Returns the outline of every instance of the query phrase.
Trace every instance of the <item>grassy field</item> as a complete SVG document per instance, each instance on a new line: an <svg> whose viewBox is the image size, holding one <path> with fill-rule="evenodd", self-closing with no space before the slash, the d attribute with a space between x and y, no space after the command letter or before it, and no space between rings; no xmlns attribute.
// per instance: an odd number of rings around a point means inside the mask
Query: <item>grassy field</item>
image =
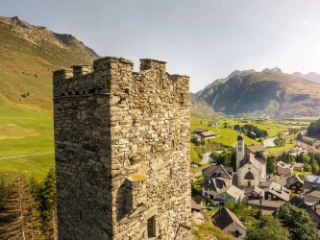
<svg viewBox="0 0 320 240"><path fill-rule="evenodd" d="M35 178L40 179L45 176L49 167L54 164L53 125L52 110L53 106L52 97L52 71L68 67L78 64L92 64L94 57L87 54L84 46L80 42L68 35L64 37L70 40L65 42L66 46L54 39L54 35L47 30L35 28L21 28L0 19L0 56L1 60L0 71L0 165L0 171L4 171L10 177L12 173L18 170L24 172L29 176L34 175Z"/></svg>
<svg viewBox="0 0 320 240"><path fill-rule="evenodd" d="M208 119L202 118L198 115L191 115L191 124L190 129L191 137L194 129L205 129L214 132L217 136L217 138L207 140L204 142L210 141L221 144L235 147L237 137L240 132L233 129L234 125L238 124L242 126L246 124L251 124L255 126L268 132L268 138L275 137L280 133L286 138L286 145L282 147L272 147L266 149L266 153L277 155L279 155L284 151L291 149L294 145L295 135L285 135L289 128L293 127L302 127L300 126L294 126L294 124L305 119L290 119L285 121L286 124L282 124L278 123L273 119L269 119L259 122L255 122L256 118L247 117L245 121L243 120L231 118L219 117ZM209 151L213 151L215 148L210 146L206 142L205 146L195 146L192 144L190 144L190 156L192 161L199 162L201 161L202 154ZM243 135L246 146L255 145L259 145L263 144L257 139L255 140ZM209 126L210 122L218 123L218 126Z"/></svg>
<svg viewBox="0 0 320 240"><path fill-rule="evenodd" d="M0 162L1 166L0 170L6 174L10 178L14 172L18 170L26 173L27 176L33 176L40 181L46 174L50 166L54 165L54 161L53 128L53 119L51 114L47 113L41 113L25 108L8 104L2 104L0 107Z"/></svg>

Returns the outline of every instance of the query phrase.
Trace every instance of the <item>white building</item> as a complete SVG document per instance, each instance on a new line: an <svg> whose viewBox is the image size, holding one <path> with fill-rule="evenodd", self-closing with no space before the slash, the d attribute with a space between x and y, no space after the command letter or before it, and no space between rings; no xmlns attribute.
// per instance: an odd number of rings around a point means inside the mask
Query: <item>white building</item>
<svg viewBox="0 0 320 240"><path fill-rule="evenodd" d="M244 146L244 142L243 138L240 134L237 139L237 170L238 186L258 186L261 181L266 181L266 160L263 156L264 146L254 146L250 147L246 150Z"/></svg>

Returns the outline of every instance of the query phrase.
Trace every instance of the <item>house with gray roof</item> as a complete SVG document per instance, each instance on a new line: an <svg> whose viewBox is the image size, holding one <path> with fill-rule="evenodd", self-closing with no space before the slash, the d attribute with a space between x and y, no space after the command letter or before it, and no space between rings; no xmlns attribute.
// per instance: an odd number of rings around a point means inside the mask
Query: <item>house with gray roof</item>
<svg viewBox="0 0 320 240"><path fill-rule="evenodd" d="M252 186L250 187L246 187L244 190L244 194L246 198L246 199L250 200L248 199L260 199L264 198L264 191L260 188L257 186Z"/></svg>
<svg viewBox="0 0 320 240"><path fill-rule="evenodd" d="M286 202L282 201L273 201L261 199L252 199L247 202L249 208L252 207L253 207L257 208L261 210L263 214L267 214L270 215L279 210Z"/></svg>
<svg viewBox="0 0 320 240"><path fill-rule="evenodd" d="M204 177L204 182L202 186L202 195L207 198L214 199L217 193L223 188L227 186L230 186L232 182L232 175L233 173L232 168L223 166L224 165L216 165L214 166L210 166L207 168L203 170L202 174Z"/></svg>
<svg viewBox="0 0 320 240"><path fill-rule="evenodd" d="M230 186L225 187L218 192L215 196L215 199L223 200L223 201L232 203L236 203L241 201L243 197L243 191L235 186L234 185L230 185Z"/></svg>
<svg viewBox="0 0 320 240"><path fill-rule="evenodd" d="M292 175L293 173L293 166L290 164L285 163L282 161L278 161L276 164L277 171L278 175Z"/></svg>
<svg viewBox="0 0 320 240"><path fill-rule="evenodd" d="M268 188L263 189L265 193L265 200L281 201L288 202L289 200L290 190L283 186L275 182L271 182Z"/></svg>
<svg viewBox="0 0 320 240"><path fill-rule="evenodd" d="M304 189L320 189L320 176L316 175L314 175L310 174L305 177L304 184Z"/></svg>
<svg viewBox="0 0 320 240"><path fill-rule="evenodd" d="M309 206L315 206L316 204L320 204L320 190L318 189L304 189L302 196L302 198L305 204L307 204Z"/></svg>
<svg viewBox="0 0 320 240"><path fill-rule="evenodd" d="M242 222L238 219L236 215L229 210L227 208L223 207L216 213L213 216L214 223L222 230L222 232L230 234L237 238L242 239L244 239L246 235L246 229Z"/></svg>

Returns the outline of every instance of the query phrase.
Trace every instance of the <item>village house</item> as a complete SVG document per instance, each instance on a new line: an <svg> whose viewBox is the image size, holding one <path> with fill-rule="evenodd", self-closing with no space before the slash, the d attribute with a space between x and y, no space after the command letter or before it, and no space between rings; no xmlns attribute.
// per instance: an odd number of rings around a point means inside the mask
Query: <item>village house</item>
<svg viewBox="0 0 320 240"><path fill-rule="evenodd" d="M202 175L204 176L204 182L202 186L202 194L204 197L214 199L218 192L225 187L230 186L232 183L232 179L233 171L231 167L226 167L222 165L217 165L213 166L210 166L204 170L203 171Z"/></svg>
<svg viewBox="0 0 320 240"><path fill-rule="evenodd" d="M195 134L199 134L203 132L207 132L207 129L194 129L193 133Z"/></svg>
<svg viewBox="0 0 320 240"><path fill-rule="evenodd" d="M293 166L290 164L284 163L283 161L279 161L276 163L277 173L279 175L290 175L290 177L293 173Z"/></svg>
<svg viewBox="0 0 320 240"><path fill-rule="evenodd" d="M266 200L281 201L288 202L289 200L290 190L283 186L275 182L266 182L263 184L266 184L270 186L267 186L263 187L263 185L259 187L261 187L265 194L264 199Z"/></svg>
<svg viewBox="0 0 320 240"><path fill-rule="evenodd" d="M304 163L294 162L293 165L294 170L303 172L304 170L304 166L305 164Z"/></svg>
<svg viewBox="0 0 320 240"><path fill-rule="evenodd" d="M320 176L316 175L314 175L310 174L306 176L304 182L304 191L307 190L313 189L317 189L320 190Z"/></svg>
<svg viewBox="0 0 320 240"><path fill-rule="evenodd" d="M216 134L210 131L205 131L207 132L202 132L198 134L200 136L201 140L205 140L213 138L216 138Z"/></svg>
<svg viewBox="0 0 320 240"><path fill-rule="evenodd" d="M318 189L304 189L302 196L302 198L305 204L309 206L315 206L319 204L320 204L320 190Z"/></svg>
<svg viewBox="0 0 320 240"><path fill-rule="evenodd" d="M260 188L257 186L250 186L252 187L247 187L244 189L244 193L246 200L255 199L263 199L264 197L264 191Z"/></svg>
<svg viewBox="0 0 320 240"><path fill-rule="evenodd" d="M216 136L216 134L210 131L208 131L205 129L196 129L192 132L194 133L194 138L195 138L200 141L202 141L208 139L215 138Z"/></svg>
<svg viewBox="0 0 320 240"><path fill-rule="evenodd" d="M213 219L215 223L224 233L228 233L239 239L244 239L246 235L246 229L239 219L238 219L236 215L229 210L227 208L223 207L218 212L213 215Z"/></svg>
<svg viewBox="0 0 320 240"><path fill-rule="evenodd" d="M216 199L231 203L236 203L241 201L243 197L243 191L235 186L234 185L230 185L230 186L225 187L218 192L215 197L215 199Z"/></svg>
<svg viewBox="0 0 320 240"><path fill-rule="evenodd" d="M287 178L286 181L286 187L291 190L294 194L301 194L303 191L303 181L295 174L292 176Z"/></svg>
<svg viewBox="0 0 320 240"><path fill-rule="evenodd" d="M266 214L270 215L279 210L286 202L280 201L273 201L261 199L252 199L247 202L249 208L254 207L262 211L262 214Z"/></svg>
<svg viewBox="0 0 320 240"><path fill-rule="evenodd" d="M265 150L265 147L261 145L256 145L258 146L250 146L246 148L246 154L250 154L251 153L255 155L257 155L257 153L262 153L259 155L262 155L262 157Z"/></svg>

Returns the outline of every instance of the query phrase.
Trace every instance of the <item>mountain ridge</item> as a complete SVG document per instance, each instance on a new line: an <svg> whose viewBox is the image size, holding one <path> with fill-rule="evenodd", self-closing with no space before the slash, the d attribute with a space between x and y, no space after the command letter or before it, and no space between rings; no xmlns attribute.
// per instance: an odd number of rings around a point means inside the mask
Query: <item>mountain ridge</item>
<svg viewBox="0 0 320 240"><path fill-rule="evenodd" d="M44 27L35 26L30 24L18 17L0 17L0 57L2 60L0 68L0 114L5 114L13 109L20 111L28 110L40 112L52 113L52 71L74 65L87 64L91 65L93 61L100 56L72 35L55 33Z"/></svg>
<svg viewBox="0 0 320 240"><path fill-rule="evenodd" d="M320 114L319 103L320 105L320 85L312 81L284 73L277 67L272 69L265 69L261 72L252 72L248 74L241 74L232 77L223 83L208 87L198 92L201 97L213 108L215 112L223 112L226 114L278 114L291 115L315 115Z"/></svg>

